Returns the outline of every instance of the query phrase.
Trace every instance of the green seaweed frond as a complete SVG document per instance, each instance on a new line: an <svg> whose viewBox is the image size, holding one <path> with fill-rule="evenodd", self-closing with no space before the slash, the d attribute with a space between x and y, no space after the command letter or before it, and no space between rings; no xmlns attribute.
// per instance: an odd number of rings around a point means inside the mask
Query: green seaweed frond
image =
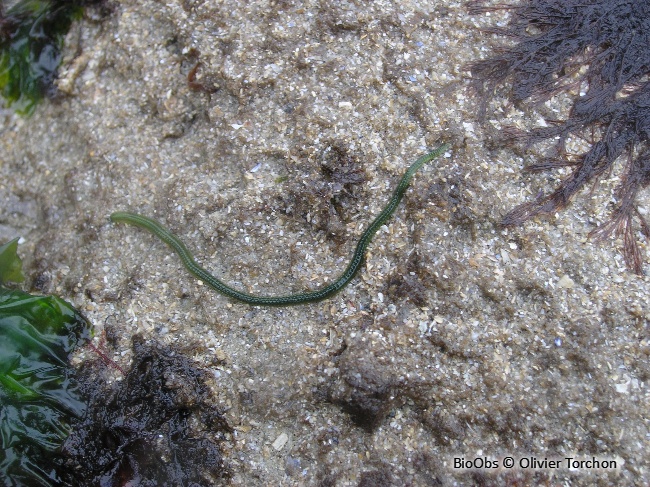
<svg viewBox="0 0 650 487"><path fill-rule="evenodd" d="M7 11L0 10L0 93L8 106L13 107L18 114L30 115L43 97L53 93L53 84L61 58L61 50L64 38L72 22L83 14L80 0L21 0Z"/></svg>
<svg viewBox="0 0 650 487"><path fill-rule="evenodd" d="M78 345L91 336L91 325L72 305L55 296L35 296L25 292L4 287L5 283L23 281L22 263L16 252L18 238L0 246L0 432L0 485L52 486L60 484L56 466L60 446L69 434L71 419L82 417L86 407L74 379L74 370L69 364L69 356Z"/></svg>
<svg viewBox="0 0 650 487"><path fill-rule="evenodd" d="M17 254L18 237L5 244L0 246L0 286L4 285L8 282L12 282L19 283L24 281L24 275L22 271L22 261Z"/></svg>

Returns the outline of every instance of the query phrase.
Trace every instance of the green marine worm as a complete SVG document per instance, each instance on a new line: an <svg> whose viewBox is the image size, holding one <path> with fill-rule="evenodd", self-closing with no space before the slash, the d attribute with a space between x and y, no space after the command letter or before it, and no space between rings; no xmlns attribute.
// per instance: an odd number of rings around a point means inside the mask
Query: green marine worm
<svg viewBox="0 0 650 487"><path fill-rule="evenodd" d="M426 163L440 156L449 148L449 144L444 144L431 152L419 158L410 166L401 179L387 205L370 224L360 237L350 261L343 273L333 282L315 291L279 296L260 296L247 293L232 288L211 274L197 263L191 253L179 238L155 220L135 213L127 212L116 212L110 215L111 221L117 223L125 223L137 226L149 231L163 241L177 254L188 271L216 291L235 300L257 306L290 306L320 301L329 298L347 285L354 277L359 270L363 263L366 250L373 237L379 228L387 222L399 204L415 173Z"/></svg>

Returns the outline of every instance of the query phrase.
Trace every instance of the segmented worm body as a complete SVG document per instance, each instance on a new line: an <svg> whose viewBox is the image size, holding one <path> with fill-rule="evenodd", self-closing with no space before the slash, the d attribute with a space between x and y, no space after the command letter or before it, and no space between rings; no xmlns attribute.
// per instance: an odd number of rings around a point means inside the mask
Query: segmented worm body
<svg viewBox="0 0 650 487"><path fill-rule="evenodd" d="M137 226L149 231L163 241L177 254L188 271L216 291L235 300L257 306L291 306L319 301L329 298L347 285L354 277L362 266L366 250L373 237L379 228L387 222L399 204L415 173L426 163L443 154L448 148L449 144L444 144L433 151L417 159L408 169L401 179L387 205L371 223L361 236L356 246L350 262L342 274L335 281L315 291L279 296L259 296L240 291L229 286L217 278L197 263L192 254L180 239L158 222L150 218L132 212L116 212L110 215L111 221L118 223L125 223Z"/></svg>

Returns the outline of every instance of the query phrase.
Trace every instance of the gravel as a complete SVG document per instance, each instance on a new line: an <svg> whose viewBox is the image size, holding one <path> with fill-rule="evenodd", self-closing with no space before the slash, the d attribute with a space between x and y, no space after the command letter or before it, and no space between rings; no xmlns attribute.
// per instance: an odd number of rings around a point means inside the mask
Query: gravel
<svg viewBox="0 0 650 487"><path fill-rule="evenodd" d="M170 345L200 343L190 357L213 374L213 397L235 431L223 454L234 485L358 486L367 485L643 485L650 482L648 412L650 280L627 272L616 242L599 246L585 237L604 217L618 180L604 180L597 192L582 194L565 212L509 230L497 226L503 214L539 191L549 191L557 179L522 175L523 163L542 154L544 146L518 152L495 145L490 134L503 123L534 125L541 115L533 109L513 106L497 95L485 126L476 122L476 101L469 89L467 63L486 56L498 41L478 29L506 21L505 11L472 18L460 2L388 1L167 1L142 1L113 2L111 12L103 21L88 13L68 34L59 85L65 96L43 104L29 120L2 111L0 145L0 239L22 235L20 250L31 287L70 299L95 324L97 345L122 367L129 365L134 334ZM399 210L370 246L366 266L351 285L330 301L286 309L261 309L231 302L190 277L170 250L144 231L108 222L111 211L130 210L158 218L184 239L199 261L228 283L254 293L276 294L314 289L342 271L364 226L382 209L399 177L412 161L444 140L453 146L446 155L417 174ZM616 460L617 468L526 468L531 458ZM454 469L456 460L495 462L500 468ZM86 350L77 359L81 367L93 352ZM515 458L515 469L502 467L507 457ZM567 105L557 99L558 117ZM639 205L648 211L647 191ZM350 169L363 176L345 179Z"/></svg>

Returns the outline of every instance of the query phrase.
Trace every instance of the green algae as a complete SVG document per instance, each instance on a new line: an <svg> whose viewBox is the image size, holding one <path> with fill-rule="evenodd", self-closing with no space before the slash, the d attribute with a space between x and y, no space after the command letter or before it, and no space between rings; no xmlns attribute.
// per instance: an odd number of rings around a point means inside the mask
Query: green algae
<svg viewBox="0 0 650 487"><path fill-rule="evenodd" d="M79 344L90 336L90 325L82 315L66 301L54 296L35 296L23 291L3 287L8 281L23 281L22 265L16 253L17 239L0 247L0 485L13 486L41 486L62 485L58 472L59 448L70 432L70 419L82 417L86 406L78 391L73 370L69 364L69 356Z"/></svg>
<svg viewBox="0 0 650 487"><path fill-rule="evenodd" d="M14 108L16 112L28 115L34 111L39 101L54 92L53 84L61 58L61 50L65 36L74 20L80 17L83 11L81 0L21 0L5 12L0 9L0 93L8 106Z"/></svg>
<svg viewBox="0 0 650 487"><path fill-rule="evenodd" d="M24 276L22 270L22 262L17 253L18 238L16 238L1 246L0 247L0 286L8 282L12 282L19 283L24 281Z"/></svg>

